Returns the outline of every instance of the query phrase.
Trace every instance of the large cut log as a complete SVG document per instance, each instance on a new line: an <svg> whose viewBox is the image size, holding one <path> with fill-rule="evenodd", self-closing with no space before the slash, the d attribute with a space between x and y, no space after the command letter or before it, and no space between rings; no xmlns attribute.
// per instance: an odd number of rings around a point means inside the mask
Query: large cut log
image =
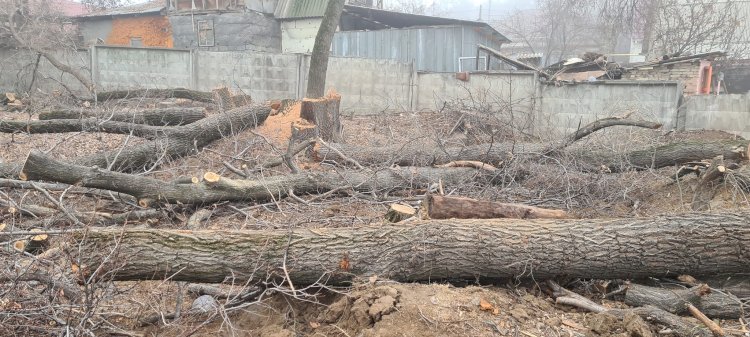
<svg viewBox="0 0 750 337"><path fill-rule="evenodd" d="M181 88L177 88L173 89L143 89L125 90L102 92L97 93L97 100L102 101L118 99L137 98L181 98L204 102L214 102L214 95L210 92L204 92Z"/></svg>
<svg viewBox="0 0 750 337"><path fill-rule="evenodd" d="M113 121L104 121L98 118L92 117L79 119L32 120L23 121L5 120L0 121L0 132L5 133L27 133L31 134L50 133L87 132L98 132L118 134L132 134L139 137L150 139L156 138L163 134L167 127L155 126Z"/></svg>
<svg viewBox="0 0 750 337"><path fill-rule="evenodd" d="M325 147L316 147L313 157L319 161L333 161L343 165L347 163L336 151L344 154L363 165L376 166L380 165L385 166L396 164L404 166L417 166L440 165L455 161L478 161L497 166L502 163L517 157L527 157L543 161L543 154L550 150L550 146L540 143L497 143L445 148L435 144L414 144L379 147L367 147L344 144L329 144L332 149ZM612 172L620 172L630 170L654 169L714 158L721 155L728 160L747 161L749 140L736 140L734 141L702 141L680 142L633 151L623 154L607 152L567 151L558 154L575 158L586 167L604 168Z"/></svg>
<svg viewBox="0 0 750 337"><path fill-rule="evenodd" d="M233 278L233 282L279 280L284 277L283 265L295 285L317 283L342 284L357 276L377 276L405 282L422 280L533 277L537 280L562 276L575 278L620 279L672 276L683 274L699 276L726 272L743 273L750 271L750 250L746 249L750 238L750 212L716 214L696 213L641 219L511 220L435 220L408 224L350 228L318 228L270 231L186 231L143 229L90 229L75 233L72 255L84 263L84 270L102 272L116 280L170 279L200 283L221 282Z"/></svg>
<svg viewBox="0 0 750 337"><path fill-rule="evenodd" d="M160 126L173 126L190 124L206 117L205 108L162 108L143 110L110 112L86 110L85 109L73 110L54 110L40 113L38 117L41 120L64 119L79 119L95 117L102 121L111 121Z"/></svg>
<svg viewBox="0 0 750 337"><path fill-rule="evenodd" d="M263 123L270 113L270 106L264 105L248 105L223 113L217 114L188 125L164 128L163 135L153 141L143 144L77 158L70 161L83 166L106 168L110 167L115 171L125 172L130 171L139 171L161 161L182 157L194 153L209 144L217 140L235 135L248 128L252 128ZM0 163L0 177L18 177L23 163Z"/></svg>
<svg viewBox="0 0 750 337"><path fill-rule="evenodd" d="M73 184L78 186L104 189L128 194L137 198L142 206L147 206L154 202L177 202L187 204L199 204L230 200L251 200L260 201L273 200L286 196L291 189L296 193L317 193L348 186L357 191L379 193L396 189L421 188L440 181L448 185L456 185L484 177L483 172L468 168L404 168L385 170L374 172L313 172L271 177L261 180L236 180L219 176L211 171L205 174L202 181L195 183L170 183L147 177L105 170L95 167L86 167L56 160L38 151L32 151L27 158L20 175L23 180L42 180Z"/></svg>
<svg viewBox="0 0 750 337"><path fill-rule="evenodd" d="M665 288L653 287L636 284L629 284L625 293L625 303L632 306L639 306L652 305L671 313L684 315L689 314L685 304L690 303L694 305L701 311L709 317L716 318L736 319L741 317L742 307L742 301L734 295L710 290L706 293L702 288L709 288L705 285L701 285L690 288Z"/></svg>
<svg viewBox="0 0 750 337"><path fill-rule="evenodd" d="M496 202L461 197L457 197L434 195L428 195L423 204L429 219L482 219L505 218L528 219L539 219L543 218L552 219L563 219L571 217L565 211L559 210L546 209L527 205Z"/></svg>

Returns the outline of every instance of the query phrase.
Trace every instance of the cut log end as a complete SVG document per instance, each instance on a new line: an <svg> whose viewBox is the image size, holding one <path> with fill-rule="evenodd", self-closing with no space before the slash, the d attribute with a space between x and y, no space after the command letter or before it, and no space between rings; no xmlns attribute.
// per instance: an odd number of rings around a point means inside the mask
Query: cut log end
<svg viewBox="0 0 750 337"><path fill-rule="evenodd" d="M412 217L416 215L416 210L409 205L399 204L392 204L389 210L385 216L386 221L393 223L397 223Z"/></svg>
<svg viewBox="0 0 750 337"><path fill-rule="evenodd" d="M149 198L138 199L138 204L140 207L147 208L152 207L150 206L154 204L154 200Z"/></svg>
<svg viewBox="0 0 750 337"><path fill-rule="evenodd" d="M13 244L13 248L18 251L23 252L24 252L27 245L25 241L23 240L18 240L20 241L15 241Z"/></svg>
<svg viewBox="0 0 750 337"><path fill-rule="evenodd" d="M219 182L221 180L221 176L219 174L212 172L209 171L204 174L203 178L207 183L211 183L211 184Z"/></svg>
<svg viewBox="0 0 750 337"><path fill-rule="evenodd" d="M194 184L198 184L200 181L201 180L197 177L193 177L192 176L191 181Z"/></svg>

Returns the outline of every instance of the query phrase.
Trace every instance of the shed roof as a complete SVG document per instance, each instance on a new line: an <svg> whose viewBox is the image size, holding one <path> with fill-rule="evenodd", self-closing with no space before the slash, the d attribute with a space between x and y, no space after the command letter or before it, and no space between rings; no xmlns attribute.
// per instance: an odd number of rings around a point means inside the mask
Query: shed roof
<svg viewBox="0 0 750 337"><path fill-rule="evenodd" d="M341 20L348 24L342 30L375 30L379 29L455 25L478 27L486 31L502 42L510 42L509 39L485 22L445 18L432 16L403 13L380 9L351 5L345 5ZM279 20L290 20L323 17L328 0L280 0L276 8L275 17Z"/></svg>
<svg viewBox="0 0 750 337"><path fill-rule="evenodd" d="M94 18L118 16L147 15L152 15L161 13L165 8L165 1L161 0L153 0L145 3L102 10L78 16L80 19Z"/></svg>
<svg viewBox="0 0 750 337"><path fill-rule="evenodd" d="M277 19L292 19L315 18L323 16L328 2L328 0L279 0L274 14Z"/></svg>

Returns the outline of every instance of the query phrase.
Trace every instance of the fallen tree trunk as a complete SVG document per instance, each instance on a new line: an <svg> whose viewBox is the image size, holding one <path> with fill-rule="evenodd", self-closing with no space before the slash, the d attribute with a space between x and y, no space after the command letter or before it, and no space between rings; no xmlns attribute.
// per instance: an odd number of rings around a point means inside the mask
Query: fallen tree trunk
<svg viewBox="0 0 750 337"><path fill-rule="evenodd" d="M356 145L329 143L331 148L322 146L316 147L312 156L318 161L335 162L341 165L347 164L347 160L341 157L337 152L342 153L359 163L366 166L390 166L394 164L402 166L428 166L445 164L455 161L477 161L489 164L494 166L498 166L512 158L514 153L527 152L541 153L545 148L545 144L534 144L528 143L510 144L504 143L475 145L462 147L453 147L445 148L437 144L429 144L419 143L378 147L368 147Z"/></svg>
<svg viewBox="0 0 750 337"><path fill-rule="evenodd" d="M27 133L31 134L50 133L87 132L98 132L118 134L132 134L136 136L149 139L153 139L164 133L165 127L147 125L113 121L104 121L98 118L90 117L91 118L77 119L37 120L19 121L6 120L0 121L0 132L5 133Z"/></svg>
<svg viewBox="0 0 750 337"><path fill-rule="evenodd" d="M204 92L181 88L176 88L174 89L143 89L125 90L102 92L97 93L97 101L104 101L117 99L138 98L142 98L146 97L151 98L181 98L204 102L214 102L214 95L210 92Z"/></svg>
<svg viewBox="0 0 750 337"><path fill-rule="evenodd" d="M734 295L713 291L703 291L703 288L708 288L705 284L690 288L672 288L672 289L652 287L638 284L629 284L625 294L625 303L631 306L639 306L652 305L674 314L687 315L688 311L686 305L688 303L695 305L699 310L708 316L714 318L736 319L741 317L742 309L742 301Z"/></svg>
<svg viewBox="0 0 750 337"><path fill-rule="evenodd" d="M126 147L121 150L115 150L77 158L70 161L82 166L106 168L119 172L140 171L162 161L182 157L194 153L214 141L237 134L248 128L262 124L269 115L271 110L269 106L263 105L247 105L225 113L217 114L188 125L163 128L163 135L153 141L139 145ZM0 177L18 177L23 163L2 163L0 167Z"/></svg>
<svg viewBox="0 0 750 337"><path fill-rule="evenodd" d="M423 203L428 219L483 219L504 218L527 219L563 219L571 217L565 211L548 209L520 204L513 204L472 199L471 198L455 197L435 195L428 195Z"/></svg>
<svg viewBox="0 0 750 337"><path fill-rule="evenodd" d="M497 166L514 158L524 156L540 160L549 147L544 144L521 143L515 144L499 143L468 146L457 148L443 148L437 144L427 145L426 144L382 147L367 147L344 144L328 144L332 149L325 147L315 147L314 158L319 161L333 161L343 165L347 162L334 149L348 156L362 165L377 166L387 166L395 164L405 166L425 166L445 164L454 161L478 161ZM737 140L736 141L680 142L638 150L623 154L604 152L566 151L552 155L569 156L575 158L583 165L590 168L603 168L612 172L620 172L630 170L654 169L682 164L716 157L722 155L728 160L748 160L748 140Z"/></svg>
<svg viewBox="0 0 750 337"><path fill-rule="evenodd" d="M321 283L338 284L349 282L354 276L377 276L403 282L420 280L533 277L538 280L563 276L574 278L619 279L671 276L685 274L700 276L726 272L741 273L750 271L750 250L745 249L750 239L750 212L717 214L697 213L641 219L515 220L445 220L353 228L324 228L269 231L187 231L140 229L91 229L74 233L76 244L72 254L81 260L90 272L97 270L116 280L165 279L202 283L221 282L231 278L235 283L249 279L253 281L280 280L286 275L282 265L295 285Z"/></svg>
<svg viewBox="0 0 750 337"><path fill-rule="evenodd" d="M356 191L378 193L391 190L424 187L439 181L449 185L455 185L483 177L482 172L468 168L404 168L385 170L374 172L327 172L305 173L271 177L261 180L235 180L219 176L211 171L205 174L202 181L195 183L170 183L147 177L76 165L56 160L38 151L31 151L20 174L23 180L42 180L74 184L78 186L104 189L128 194L137 198L141 206L145 207L155 202L177 202L187 204L199 204L230 200L248 200L261 201L272 200L284 197L292 190L296 193L318 193L350 185Z"/></svg>
<svg viewBox="0 0 750 337"><path fill-rule="evenodd" d="M163 108L161 109L155 109L135 111L113 112L94 111L81 109L77 111L71 110L55 110L47 112L43 112L38 115L39 120L70 119L98 118L101 121L107 121L124 122L157 126L174 126L190 124L206 117L205 108Z"/></svg>

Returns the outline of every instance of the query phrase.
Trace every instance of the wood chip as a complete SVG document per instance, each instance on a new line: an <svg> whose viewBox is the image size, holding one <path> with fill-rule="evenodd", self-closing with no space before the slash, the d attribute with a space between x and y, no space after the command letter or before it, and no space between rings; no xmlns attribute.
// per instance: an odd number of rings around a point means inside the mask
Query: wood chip
<svg viewBox="0 0 750 337"><path fill-rule="evenodd" d="M586 330L586 328L580 324L574 321L567 319L563 319L562 322L562 324L577 330L584 331L582 330Z"/></svg>

